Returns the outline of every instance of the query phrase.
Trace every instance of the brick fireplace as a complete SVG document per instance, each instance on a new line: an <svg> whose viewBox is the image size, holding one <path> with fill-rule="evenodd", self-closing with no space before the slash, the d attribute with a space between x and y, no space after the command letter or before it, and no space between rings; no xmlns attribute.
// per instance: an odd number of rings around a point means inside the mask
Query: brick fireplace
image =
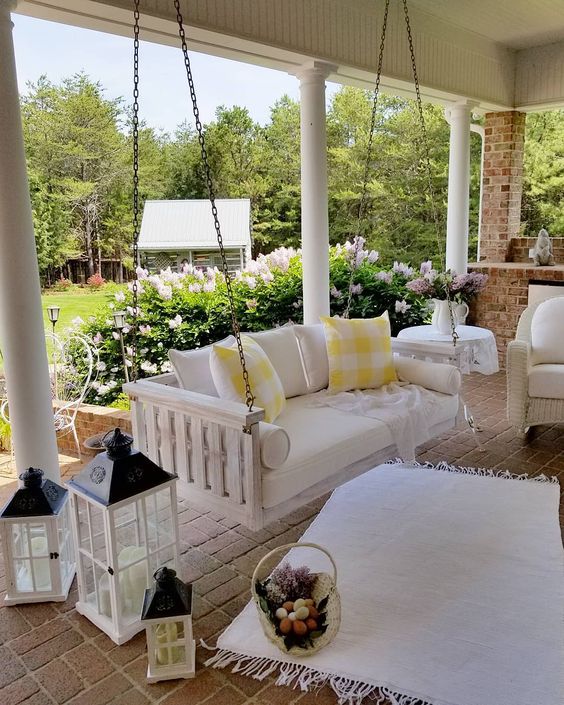
<svg viewBox="0 0 564 705"><path fill-rule="evenodd" d="M485 114L484 157L482 180L482 221L480 243L480 262L469 265L469 270L487 274L489 278L487 287L471 305L471 323L490 329L496 337L501 365L504 366L507 343L514 338L519 316L528 304L530 284L545 285L564 284L564 237L553 238L553 249L557 266L535 268L528 252L534 246L536 238L520 236L521 195L522 191L525 113L513 111Z"/></svg>
<svg viewBox="0 0 564 705"><path fill-rule="evenodd" d="M528 304L529 284L564 285L564 264L548 267L535 267L532 263L518 262L507 262L497 263L482 262L469 265L469 270L487 274L489 278L486 288L473 303L471 309L471 321L475 324L489 329L495 334L500 358L500 365L505 366L505 356L507 343L514 338L519 316Z"/></svg>

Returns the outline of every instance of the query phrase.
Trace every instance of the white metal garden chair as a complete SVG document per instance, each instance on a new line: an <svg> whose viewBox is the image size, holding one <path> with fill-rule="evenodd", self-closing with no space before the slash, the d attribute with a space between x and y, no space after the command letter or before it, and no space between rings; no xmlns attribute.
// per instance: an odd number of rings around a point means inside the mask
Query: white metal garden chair
<svg viewBox="0 0 564 705"><path fill-rule="evenodd" d="M57 434L62 435L72 433L76 446L78 456L81 460L81 451L76 426L76 419L78 411L96 375L98 356L97 350L85 336L75 333L65 338L60 337L52 333L46 333L46 339L51 348L49 355L50 359L50 373L51 387L54 405L54 423ZM0 416L9 423L8 398L0 406Z"/></svg>

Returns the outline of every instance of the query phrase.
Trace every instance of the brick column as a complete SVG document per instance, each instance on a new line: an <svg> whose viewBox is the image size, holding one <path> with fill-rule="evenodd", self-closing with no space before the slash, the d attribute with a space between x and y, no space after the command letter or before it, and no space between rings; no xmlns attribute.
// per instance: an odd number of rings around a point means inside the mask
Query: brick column
<svg viewBox="0 0 564 705"><path fill-rule="evenodd" d="M507 258L510 238L518 235L520 226L525 122L525 113L512 111L487 113L485 117L485 131L482 212L480 247L480 261L505 262Z"/></svg>

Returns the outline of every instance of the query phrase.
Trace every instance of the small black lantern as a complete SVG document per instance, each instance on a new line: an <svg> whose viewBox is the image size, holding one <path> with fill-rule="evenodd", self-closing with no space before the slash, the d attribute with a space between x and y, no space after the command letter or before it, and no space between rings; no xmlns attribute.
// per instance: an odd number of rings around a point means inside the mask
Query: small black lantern
<svg viewBox="0 0 564 705"><path fill-rule="evenodd" d="M18 489L0 513L0 530L6 565L6 591L5 604L10 605L34 602L65 601L75 574L76 562L70 524L68 496L67 490L48 479L44 479L42 469L29 468L20 476L23 486Z"/></svg>
<svg viewBox="0 0 564 705"><path fill-rule="evenodd" d="M72 522L77 546L79 599L75 608L119 644L126 642L143 628L140 617L145 589L150 585L153 573L160 566L176 568L178 564L178 531L176 485L176 476L166 472L139 451L132 447L133 439L118 428L104 436L103 443L106 450L98 455L77 475L67 485L71 496Z"/></svg>
<svg viewBox="0 0 564 705"><path fill-rule="evenodd" d="M145 591L141 620L145 622L148 653L148 663L147 678L148 682L180 678L192 678L195 674L195 644L192 627L192 586L178 579L174 570L163 567L154 573L155 584Z"/></svg>

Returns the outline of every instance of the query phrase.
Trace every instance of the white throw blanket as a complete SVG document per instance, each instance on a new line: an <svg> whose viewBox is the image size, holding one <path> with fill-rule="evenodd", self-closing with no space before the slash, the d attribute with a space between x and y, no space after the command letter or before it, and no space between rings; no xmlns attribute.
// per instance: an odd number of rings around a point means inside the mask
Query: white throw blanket
<svg viewBox="0 0 564 705"><path fill-rule="evenodd" d="M324 390L312 397L311 404L318 406L329 406L343 411L376 419L386 424L398 451L398 455L405 460L414 460L416 447L430 438L430 420L433 416L432 407L437 404L437 396L420 386L398 382L385 385L377 389L361 390L331 394Z"/></svg>
<svg viewBox="0 0 564 705"><path fill-rule="evenodd" d="M408 464L380 466L337 489L302 538L325 546L336 560L342 608L341 629L332 642L317 654L301 659L283 653L267 640L261 629L254 604L250 603L218 639L219 650L208 663L220 667L233 666L236 671L260 679L278 671L278 684L310 689L327 682L334 690L340 703L358 704L366 697L386 696L395 705L420 705L420 701L434 705L562 705L564 701L564 562L558 517L559 485L544 478L514 480L508 473L497 477L489 470L455 469L442 465L435 469ZM308 564L313 570L328 570L326 557L312 549L293 549L288 557L294 565Z"/></svg>

